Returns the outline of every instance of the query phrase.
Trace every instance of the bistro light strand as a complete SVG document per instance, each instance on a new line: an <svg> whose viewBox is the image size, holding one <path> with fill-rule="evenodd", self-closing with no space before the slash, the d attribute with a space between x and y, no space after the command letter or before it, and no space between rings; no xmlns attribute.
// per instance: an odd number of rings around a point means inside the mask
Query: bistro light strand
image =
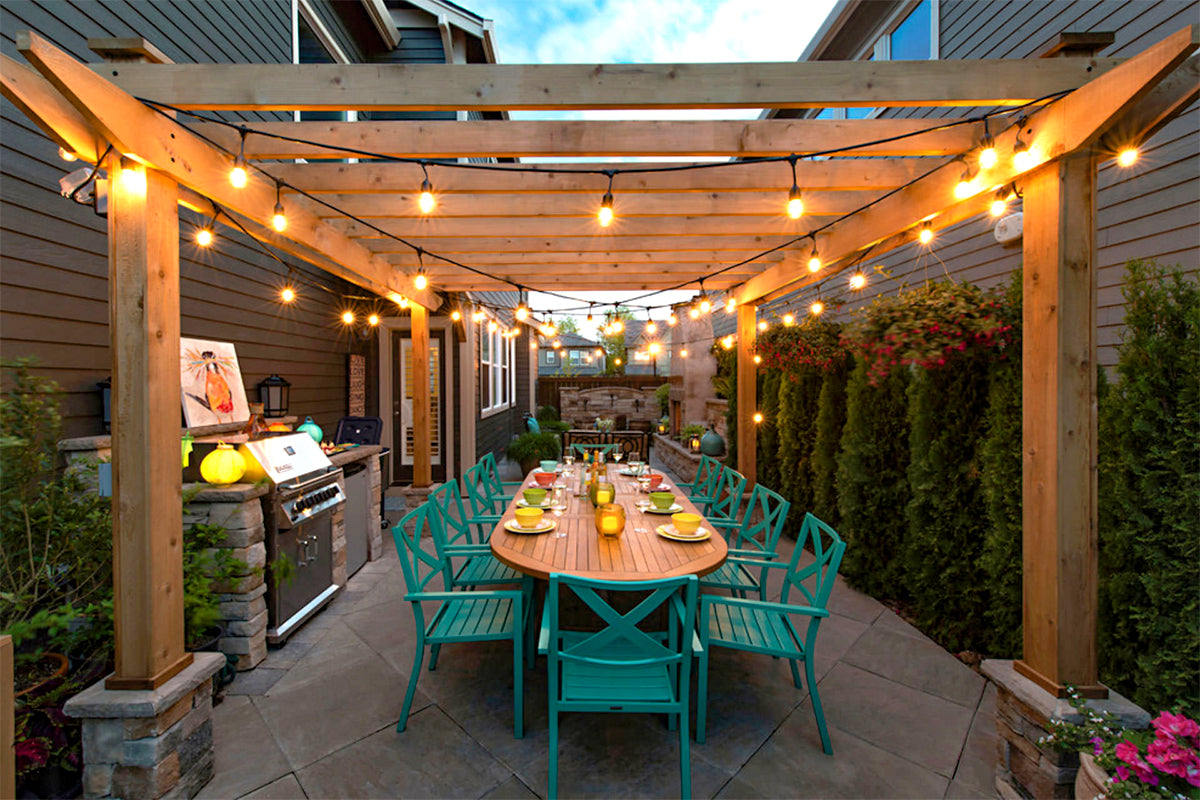
<svg viewBox="0 0 1200 800"><path fill-rule="evenodd" d="M247 134L247 129L240 127L240 145L239 152L235 159L234 165L230 172L229 177L231 184L236 188L244 188L248 182L248 175L246 167L246 161L244 153L245 149L245 141Z"/></svg>
<svg viewBox="0 0 1200 800"><path fill-rule="evenodd" d="M276 201L273 212L272 221L272 227L278 232L283 232L287 226L287 219L284 208L281 201L281 185L277 180L276 185Z"/></svg>
<svg viewBox="0 0 1200 800"><path fill-rule="evenodd" d="M796 167L797 158L796 154L791 154L788 158L791 168L793 182L789 191L788 200L786 207L787 215L793 219L798 219L803 215L804 207L800 189L797 182Z"/></svg>
<svg viewBox="0 0 1200 800"><path fill-rule="evenodd" d="M423 214L430 214L434 209L436 204L436 200L433 193L433 187L428 175L428 171L425 163L421 163L423 177L418 198L418 204L419 208Z"/></svg>
<svg viewBox="0 0 1200 800"><path fill-rule="evenodd" d="M598 213L598 221L601 227L607 227L613 222L614 214L612 188L615 170L607 170L606 173L608 177L608 186L606 191L602 198L601 204Z"/></svg>

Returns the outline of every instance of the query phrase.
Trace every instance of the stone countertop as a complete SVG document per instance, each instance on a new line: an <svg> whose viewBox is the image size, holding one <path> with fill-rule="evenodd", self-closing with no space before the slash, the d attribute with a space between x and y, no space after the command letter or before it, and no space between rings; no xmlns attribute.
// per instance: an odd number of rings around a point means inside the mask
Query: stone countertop
<svg viewBox="0 0 1200 800"><path fill-rule="evenodd" d="M245 437L240 434L247 422L241 422L208 426L187 427L181 428L180 437L191 431L197 442L223 440L232 443L245 441ZM66 452L87 451L111 448L111 434L96 435L72 438L59 440L57 444L59 451ZM267 418L266 423L271 424L279 423L294 424L298 418L293 415L280 418ZM222 434L233 434L224 438Z"/></svg>
<svg viewBox="0 0 1200 800"><path fill-rule="evenodd" d="M199 492L189 499L193 502L243 502L267 494L270 488L269 484L266 480L256 483L237 483L225 485L217 485L202 483L183 483L183 493L185 497L197 487L202 487Z"/></svg>
<svg viewBox="0 0 1200 800"><path fill-rule="evenodd" d="M360 445L360 446L329 455L330 462L336 467L340 467L353 462L361 460L365 460L373 456L378 456L385 449L380 445Z"/></svg>

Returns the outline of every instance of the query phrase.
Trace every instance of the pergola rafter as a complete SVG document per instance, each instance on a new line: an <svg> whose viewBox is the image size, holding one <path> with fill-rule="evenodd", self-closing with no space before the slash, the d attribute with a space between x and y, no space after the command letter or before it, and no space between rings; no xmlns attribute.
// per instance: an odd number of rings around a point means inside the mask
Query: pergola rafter
<svg viewBox="0 0 1200 800"><path fill-rule="evenodd" d="M908 241L916 225L945 226L977 214L996 189L1015 181L1025 188L1024 484L1025 654L1017 669L1053 693L1069 682L1098 693L1095 653L1095 171L1102 149L1139 142L1195 100L1197 31L1190 26L1127 60L1082 58L949 62L808 62L781 64L609 65L344 65L82 64L35 35L20 34L17 47L44 77L5 57L0 62L4 93L58 142L94 162L111 143L113 173L144 171L145 182L116 180L110 223L114 366L147 378L114 399L114 487L123 510L142 501L155 511L118 515L118 559L177 592L172 551L154 538L154 525L166 518L161 496L179 492L179 472L155 468L146 454L177 450L175 426L135 426L137 415L177 420L178 384L169 387L163 347L177 346L178 312L176 203L200 209L213 202L248 221L250 233L376 292L404 294L417 302L412 319L415 398L428 397L428 309L439 306L438 289L658 290L683 285L732 292L738 303L739 466L753 478L754 335L757 304L828 278L869 248L879 253ZM956 198L955 189L984 128L978 119L933 132L927 120L764 120L748 122L468 122L262 123L263 129L357 150L360 163L287 163L265 160L244 190L233 189L226 177L242 138L228 126L172 118L162 109L424 111L547 109L819 108L829 106L1003 107L1014 112L987 123L1004 159L977 178L972 197ZM716 168L620 174L613 181L617 219L604 229L591 217L609 178L595 170L636 168L639 164L503 165L485 171L426 164L442 194L439 211L414 215L412 193L424 175L419 160L525 156L756 157L833 151L837 157L796 163L796 178L810 205L798 221L783 214L793 166L787 161L734 163ZM180 659L183 645L172 624L153 625L144 588L118 597L118 686L157 686ZM249 134L246 153L266 159L348 155ZM414 475L428 477L429 418L417 415ZM276 198L276 180L282 181L289 219L286 232L265 234ZM1019 168L1009 158L1019 137L1036 153ZM805 263L814 241L825 266L814 276ZM417 291L414 271L423 265L432 285Z"/></svg>

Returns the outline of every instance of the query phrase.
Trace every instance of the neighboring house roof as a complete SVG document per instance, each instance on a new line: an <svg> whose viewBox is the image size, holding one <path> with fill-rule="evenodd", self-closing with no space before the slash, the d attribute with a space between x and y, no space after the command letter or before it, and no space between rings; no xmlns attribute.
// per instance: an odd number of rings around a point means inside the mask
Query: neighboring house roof
<svg viewBox="0 0 1200 800"><path fill-rule="evenodd" d="M599 343L576 333L567 332L565 333L559 333L555 338L559 340L562 348L568 348L593 349L601 346Z"/></svg>

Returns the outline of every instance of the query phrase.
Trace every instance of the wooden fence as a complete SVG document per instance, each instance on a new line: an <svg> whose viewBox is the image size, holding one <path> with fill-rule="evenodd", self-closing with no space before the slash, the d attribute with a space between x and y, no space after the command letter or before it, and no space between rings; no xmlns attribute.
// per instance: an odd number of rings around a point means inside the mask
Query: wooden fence
<svg viewBox="0 0 1200 800"><path fill-rule="evenodd" d="M561 410L560 391L564 388L588 389L610 387L625 387L639 390L655 388L671 380L665 376L637 375L613 375L611 376L581 376L577 377L541 376L537 377L536 394L537 407L547 405Z"/></svg>

